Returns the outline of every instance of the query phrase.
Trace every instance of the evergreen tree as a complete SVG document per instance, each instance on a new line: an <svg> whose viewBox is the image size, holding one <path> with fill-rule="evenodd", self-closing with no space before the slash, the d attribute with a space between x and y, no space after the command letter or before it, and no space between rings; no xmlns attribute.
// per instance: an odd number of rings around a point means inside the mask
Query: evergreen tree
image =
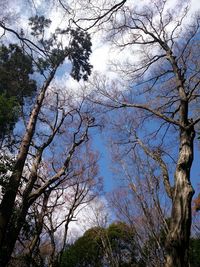
<svg viewBox="0 0 200 267"><path fill-rule="evenodd" d="M116 266L124 267L137 266L136 254L136 250L134 237L135 237L134 233L130 227L126 224L122 222L118 222L116 223L112 223L107 229L99 227L95 227L90 229L85 232L83 236L79 238L71 245L69 245L63 255L61 267L87 267L92 266L90 267Z"/></svg>
<svg viewBox="0 0 200 267"><path fill-rule="evenodd" d="M13 129L15 124L19 118L20 114L20 106L24 104L24 98L33 96L33 95L36 90L36 83L30 76L33 72L33 64L32 60L18 45L14 44L10 44L8 47L3 44L0 48L0 137L2 140L5 135L10 133Z"/></svg>

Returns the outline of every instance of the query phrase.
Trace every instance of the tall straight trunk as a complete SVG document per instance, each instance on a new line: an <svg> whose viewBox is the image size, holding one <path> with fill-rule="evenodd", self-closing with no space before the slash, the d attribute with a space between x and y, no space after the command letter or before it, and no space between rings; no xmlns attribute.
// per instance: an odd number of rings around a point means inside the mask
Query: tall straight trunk
<svg viewBox="0 0 200 267"><path fill-rule="evenodd" d="M24 224L29 207L29 205L23 205L22 209L17 217L7 228L7 230L4 236L5 240L5 241L2 247L0 255L0 267L6 267L8 264L11 258L11 256L15 246L15 244L17 240L21 230Z"/></svg>
<svg viewBox="0 0 200 267"><path fill-rule="evenodd" d="M10 259L14 248L18 237L23 226L26 218L26 216L30 207L33 202L29 202L25 200L24 200L21 208L17 217L11 226L7 231L5 235L5 239L8 241L4 244L4 247L2 251L2 255L0 256L1 262L1 263L0 267L7 266L8 263ZM32 255L33 251L37 244L43 227L43 218L46 211L48 200L50 194L50 190L48 193L44 194L44 197L42 209L41 213L39 215L38 229L36 230L38 231L34 237L34 241L31 245L29 253L30 257Z"/></svg>
<svg viewBox="0 0 200 267"><path fill-rule="evenodd" d="M28 153L32 138L35 132L35 129L39 112L40 112L45 95L47 89L54 77L57 67L55 67L50 74L49 77L44 84L36 100L36 102L30 116L26 131L22 140L20 148L14 168L4 195L2 201L0 205L0 252L1 250L0 257L0 267L7 266L2 262L6 262L2 259L8 249L9 253L14 248L8 247L8 241L6 237L10 227L9 225L11 221L13 215L15 211L15 199L17 194L23 171L25 162L27 158ZM12 239L17 235L14 233Z"/></svg>
<svg viewBox="0 0 200 267"><path fill-rule="evenodd" d="M167 237L166 242L166 249L167 251L165 267L189 267L189 244L191 224L191 204L192 198L194 191L190 182L190 173L193 160L193 145L195 133L193 126L186 129L181 129L180 136L180 143L179 156L175 173L175 180L174 191L172 201L172 211L170 223L170 230Z"/></svg>

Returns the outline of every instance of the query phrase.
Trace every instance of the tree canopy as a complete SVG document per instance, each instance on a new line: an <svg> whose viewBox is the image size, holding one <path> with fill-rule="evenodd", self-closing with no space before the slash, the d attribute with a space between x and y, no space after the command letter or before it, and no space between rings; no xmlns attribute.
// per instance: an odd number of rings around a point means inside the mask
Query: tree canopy
<svg viewBox="0 0 200 267"><path fill-rule="evenodd" d="M0 187L0 263L2 267L22 265L49 266L89 266L186 267L198 265L199 213L199 196L194 197L196 186L199 133L200 63L199 39L200 35L200 12L194 12L193 1L186 2L166 0L135 2L128 0L105 1L75 0L70 1L60 0L36 1L16 0L16 2L1 0L0 6ZM80 238L74 240L72 224L78 222L88 229ZM103 194L103 177L106 181L106 191L112 191ZM109 180L112 172L114 183ZM103 135L105 143L100 140ZM20 5L15 9L17 1Z"/></svg>
<svg viewBox="0 0 200 267"><path fill-rule="evenodd" d="M71 267L86 266L94 266L98 267L109 266L119 266L123 267L130 266L136 266L136 254L134 234L132 230L129 226L122 222L116 222L118 223L113 223L106 228L97 227L87 230L82 237L78 238L73 244L68 246L65 251L63 255L61 267L69 266Z"/></svg>
<svg viewBox="0 0 200 267"><path fill-rule="evenodd" d="M23 106L26 97L33 97L36 91L36 81L32 79L30 75L34 72L33 66L33 62L30 56L24 51L16 44L9 44L9 46L1 45L0 50L0 113L0 126L1 138L13 130L15 124L19 118L20 114L20 107Z"/></svg>

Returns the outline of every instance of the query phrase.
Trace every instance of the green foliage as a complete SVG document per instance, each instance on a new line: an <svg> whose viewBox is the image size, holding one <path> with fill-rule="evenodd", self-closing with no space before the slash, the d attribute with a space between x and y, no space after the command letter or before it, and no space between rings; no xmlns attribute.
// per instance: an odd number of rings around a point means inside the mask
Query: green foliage
<svg viewBox="0 0 200 267"><path fill-rule="evenodd" d="M200 265L200 239L198 238L194 239L196 238L191 238L190 243L190 266L193 267L199 267Z"/></svg>
<svg viewBox="0 0 200 267"><path fill-rule="evenodd" d="M45 38L45 28L49 27L51 23L51 20L47 19L43 16L40 17L36 15L37 16L29 18L29 24L32 30L31 34L37 38L45 51L48 55L47 59L39 58L38 63L39 71L42 73L49 68L54 67L59 64L63 62L65 58L69 59L72 65L71 75L75 80L79 81L80 79L87 80L89 75L91 74L92 65L89 62L89 57L91 53L91 45L92 47L91 39L88 33L78 28L76 29L68 28L64 30L57 28L55 33L51 34L49 38ZM68 37L68 45L64 47L62 43L58 40L63 38L57 38L60 37Z"/></svg>
<svg viewBox="0 0 200 267"><path fill-rule="evenodd" d="M134 237L134 231L126 224L122 222L118 222L110 225L107 230L107 234L112 250L113 256L118 260L119 264L121 267L130 266L135 262L136 262L136 253Z"/></svg>
<svg viewBox="0 0 200 267"><path fill-rule="evenodd" d="M19 107L24 104L24 98L28 97L32 97L36 89L36 82L29 76L34 73L33 65L33 61L17 44L10 44L8 47L3 44L0 48L0 137L2 140L4 136L12 131L19 117ZM42 73L49 68L53 68L62 63L66 57L71 61L72 65L71 76L78 81L81 79L86 80L91 73L92 66L89 63L89 57L91 53L91 49L92 43L89 34L79 29L69 29L63 30L59 29L47 39L45 39L45 28L49 27L51 23L51 20L44 17L44 16L37 16L29 18L29 24L31 28L31 34L36 37L39 43L43 48L47 57L39 58L37 65L40 72ZM58 36L68 36L69 42L67 46L63 48L63 44L59 40Z"/></svg>
<svg viewBox="0 0 200 267"><path fill-rule="evenodd" d="M107 229L98 227L92 228L85 232L85 234L77 240L76 240L74 244L68 246L66 250L63 255L61 267L90 267L99 267L108 266L111 259L108 258L108 255L106 255L106 251L111 249L111 253L118 262L120 267L135 266L136 258L134 238L134 234L130 227L124 223L119 222L111 224Z"/></svg>
<svg viewBox="0 0 200 267"><path fill-rule="evenodd" d="M8 48L3 44L0 48L0 138L3 139L4 135L10 133L13 129L13 128L19 117L19 107L24 104L24 98L32 96L36 90L36 84L34 80L30 79L30 74L33 74L33 67L31 58L24 53L21 48L14 44L10 44Z"/></svg>
<svg viewBox="0 0 200 267"><path fill-rule="evenodd" d="M15 97L5 97L7 96L3 93L4 94L0 94L0 139L2 139L4 135L4 134L8 133L13 130L13 128L18 119L19 113L19 106L18 102Z"/></svg>
<svg viewBox="0 0 200 267"><path fill-rule="evenodd" d="M9 47L2 45L0 48L0 94L4 93L6 97L15 97L19 104L23 104L24 97L32 96L36 89L36 82L32 79L30 79L30 74L33 74L33 64L32 60L29 56L25 54L20 47L14 44L10 44Z"/></svg>
<svg viewBox="0 0 200 267"><path fill-rule="evenodd" d="M85 234L81 237L73 244L69 246L68 247L63 255L61 267L92 267L99 267L103 266L101 260L102 260L103 252L99 235L97 233L103 229L93 228L85 232Z"/></svg>
<svg viewBox="0 0 200 267"><path fill-rule="evenodd" d="M37 16L31 17L29 19L29 25L31 26L31 30L32 30L31 34L36 37L44 34L44 30L50 26L51 22L51 20L50 19L46 19L44 16L40 16L36 15Z"/></svg>
<svg viewBox="0 0 200 267"><path fill-rule="evenodd" d="M82 77L84 79L82 80L87 80L89 75L91 74L91 70L92 66L88 63L89 57L91 53L91 47L92 45L91 40L89 34L78 29L75 30L71 29L70 31L71 37L72 35L71 47L69 50L69 58L72 63L72 67L71 76L75 79L79 81Z"/></svg>

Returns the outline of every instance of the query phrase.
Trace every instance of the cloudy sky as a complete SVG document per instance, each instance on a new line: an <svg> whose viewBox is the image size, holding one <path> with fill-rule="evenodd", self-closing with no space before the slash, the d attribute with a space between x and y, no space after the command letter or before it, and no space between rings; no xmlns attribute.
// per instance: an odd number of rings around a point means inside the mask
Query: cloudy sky
<svg viewBox="0 0 200 267"><path fill-rule="evenodd" d="M11 15L16 17L15 24L18 28L23 27L26 31L27 25L27 18L31 16L44 14L53 21L50 30L54 30L58 27L65 27L69 25L68 16L67 12L63 12L63 9L58 4L56 0L52 1L49 5L50 1L38 0L17 0L13 1L1 0L1 7L10 4L10 11L14 12L16 13ZM94 29L90 30L92 38L93 47L92 48L93 51L90 59L93 66L93 76L97 72L107 76L111 79L116 79L119 75L112 71L111 67L111 62L114 60L122 61L129 57L129 51L123 51L119 54L119 50L114 49L111 45L105 33L98 31L97 32L95 27ZM100 135L96 135L94 138L97 149L99 149L101 153L101 158L100 162L101 166L101 172L105 179L105 189L108 191L114 187L114 183L112 179L112 175L109 169L109 164L111 163L106 146ZM97 0L89 1L72 1L67 1L69 10L71 13L70 7L76 6L76 18L88 18L95 15L90 15L88 11L88 2L92 5L96 7L96 12L98 12L98 8L104 3L109 2L115 3L112 1L95 1ZM69 75L69 73L65 73L61 71L56 81L58 83L62 83L63 87L65 85L69 87L76 91L79 86ZM188 23L193 17L195 13L200 7L200 0L191 0L190 6L191 6L190 12L187 17L186 23ZM197 162L194 162L193 172L195 177L198 172ZM130 6L134 5L136 1L128 0L126 4ZM139 5L151 4L150 2L144 0L139 2ZM169 0L169 7L173 8L174 0ZM1 16L10 15L2 12Z"/></svg>
<svg viewBox="0 0 200 267"><path fill-rule="evenodd" d="M119 0L111 1L107 0L79 1L68 0L63 2L70 14L66 11L59 5L57 0L52 1L38 0L20 0L10 1L2 0L1 5L10 5L10 10L15 12L16 19L14 24L19 28L22 26L25 30L28 29L27 22L28 17L36 15L44 15L52 20L52 22L50 30L52 31L58 27L66 28L69 24L68 18L73 14L72 7L76 10L75 16L76 20L84 18L90 18L98 15L98 8L103 7L105 10L110 4L119 3ZM130 57L129 53L130 51L124 50L120 52L111 45L105 31L97 31L97 28L92 28L90 31L92 38L92 54L90 60L93 66L93 71L92 76L95 76L97 72L104 75L111 79L119 79L119 75L115 72L112 71L111 64L114 60L118 60L120 63ZM109 165L110 161L108 152L100 134L94 137L96 146L100 151L102 156L100 162L102 167L101 170L102 174L106 179L105 184L106 190L110 190L114 185L111 174L109 170ZM65 71L60 70L58 77L57 75L56 83L61 84L77 92L79 91L80 85L70 77L68 72L66 72L66 65L65 67ZM185 21L186 24L190 22L196 12L200 7L200 0L190 0L190 10ZM144 0L138 2L132 0L127 0L126 5L132 8L137 2L140 6L145 5L151 6L152 1ZM176 1L172 0L168 0L168 8L173 8ZM79 21L79 26L86 27L85 21ZM90 14L90 9L91 5L94 9L93 14ZM197 168L194 166L195 173ZM87 26L91 24L90 20ZM176 12L179 12L176 7Z"/></svg>

